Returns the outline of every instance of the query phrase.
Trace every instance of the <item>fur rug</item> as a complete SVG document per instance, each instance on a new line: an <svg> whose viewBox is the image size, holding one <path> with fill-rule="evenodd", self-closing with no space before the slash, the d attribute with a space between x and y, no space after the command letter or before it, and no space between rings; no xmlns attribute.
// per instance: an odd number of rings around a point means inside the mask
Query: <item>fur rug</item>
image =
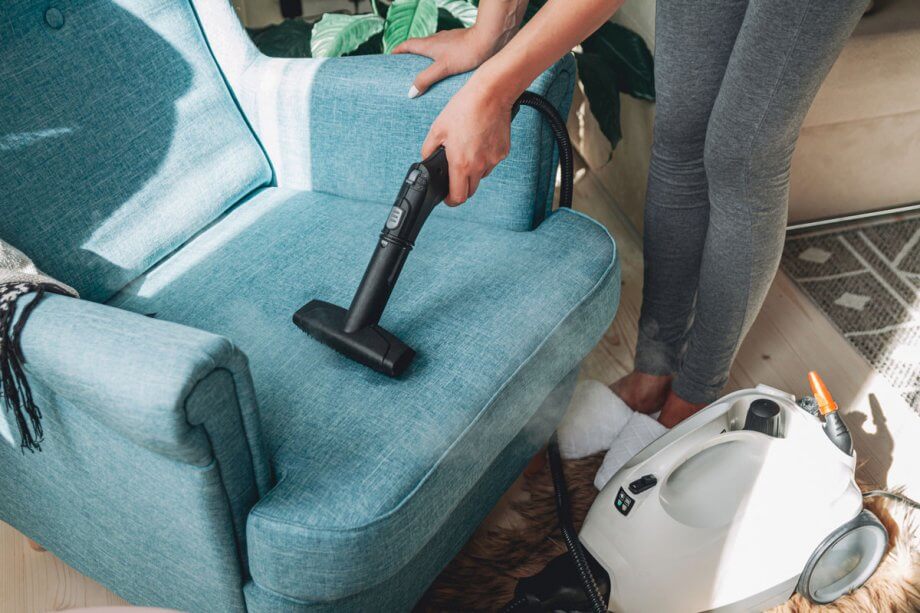
<svg viewBox="0 0 920 613"><path fill-rule="evenodd" d="M464 548L434 582L416 610L425 613L459 611L481 612L497 610L511 600L518 580L536 574L551 560L566 550L557 527L552 482L547 465L542 470L525 479L525 495L512 503L512 521L478 530ZM829 606L816 606L797 594L782 606L772 609L770 613L795 613L830 612L843 613L920 611L920 515L902 504L881 498L866 499L866 507L877 515L889 532L889 550L878 570L863 587ZM603 458L603 453L583 459L565 461L565 472L577 527L579 527L597 493L593 485L593 478Z"/></svg>

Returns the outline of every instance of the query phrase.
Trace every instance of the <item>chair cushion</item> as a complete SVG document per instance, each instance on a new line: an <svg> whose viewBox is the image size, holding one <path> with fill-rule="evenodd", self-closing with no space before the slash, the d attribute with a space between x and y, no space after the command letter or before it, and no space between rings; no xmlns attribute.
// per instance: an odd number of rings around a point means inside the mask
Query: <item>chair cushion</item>
<svg viewBox="0 0 920 613"><path fill-rule="evenodd" d="M578 212L555 212L533 232L515 232L444 217L432 217L424 227L381 323L419 352L402 379L391 379L350 361L304 334L291 322L292 313L313 297L348 306L387 215L388 207L321 194L269 188L257 195L116 296L111 304L228 336L248 355L277 484L252 510L247 527L250 567L255 583L268 590L301 600L336 599L387 580L413 557L449 516L494 459L528 421L546 395L588 353L612 320L617 305L619 272L614 244L604 228Z"/></svg>
<svg viewBox="0 0 920 613"><path fill-rule="evenodd" d="M226 87L187 0L16 0L0 2L0 209L0 236L30 255L40 268L77 288L85 298L103 300L182 243L250 191L272 179L269 164Z"/></svg>

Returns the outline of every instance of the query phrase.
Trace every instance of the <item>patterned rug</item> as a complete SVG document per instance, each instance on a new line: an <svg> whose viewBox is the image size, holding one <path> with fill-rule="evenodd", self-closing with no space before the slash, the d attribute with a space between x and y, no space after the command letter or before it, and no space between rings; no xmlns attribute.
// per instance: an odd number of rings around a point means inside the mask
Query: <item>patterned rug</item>
<svg viewBox="0 0 920 613"><path fill-rule="evenodd" d="M920 415L920 212L886 217L829 229L792 233L788 235L781 267L828 317L858 352L899 391L916 412Z"/></svg>

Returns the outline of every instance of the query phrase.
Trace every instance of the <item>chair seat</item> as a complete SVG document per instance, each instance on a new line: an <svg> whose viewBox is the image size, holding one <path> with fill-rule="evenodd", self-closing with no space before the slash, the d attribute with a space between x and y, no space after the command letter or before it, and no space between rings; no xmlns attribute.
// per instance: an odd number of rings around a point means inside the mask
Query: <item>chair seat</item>
<svg viewBox="0 0 920 613"><path fill-rule="evenodd" d="M557 383L590 351L614 316L619 292L619 271L614 243L601 225L571 210L555 213L533 232L514 232L445 216L432 217L423 229L381 323L419 353L402 379L394 380L352 362L301 332L291 321L292 313L313 297L348 306L388 212L387 207L315 193L269 188L257 194L109 301L116 306L204 329L231 338L248 356L261 412L263 433L278 484L252 510L247 527L249 567L254 581L261 587L293 599L330 601L383 582L418 552Z"/></svg>

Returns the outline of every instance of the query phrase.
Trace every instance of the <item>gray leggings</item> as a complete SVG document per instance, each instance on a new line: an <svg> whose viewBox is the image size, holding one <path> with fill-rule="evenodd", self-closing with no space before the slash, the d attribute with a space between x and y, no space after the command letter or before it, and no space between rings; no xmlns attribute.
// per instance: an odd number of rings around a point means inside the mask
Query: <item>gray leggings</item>
<svg viewBox="0 0 920 613"><path fill-rule="evenodd" d="M802 121L820 85L866 7L868 0L658 0L656 20L656 111L644 230L645 276L635 369L655 375L674 374L673 390L689 402L709 402L717 398L726 381L736 350L761 306L777 268L784 240L790 161Z"/></svg>

